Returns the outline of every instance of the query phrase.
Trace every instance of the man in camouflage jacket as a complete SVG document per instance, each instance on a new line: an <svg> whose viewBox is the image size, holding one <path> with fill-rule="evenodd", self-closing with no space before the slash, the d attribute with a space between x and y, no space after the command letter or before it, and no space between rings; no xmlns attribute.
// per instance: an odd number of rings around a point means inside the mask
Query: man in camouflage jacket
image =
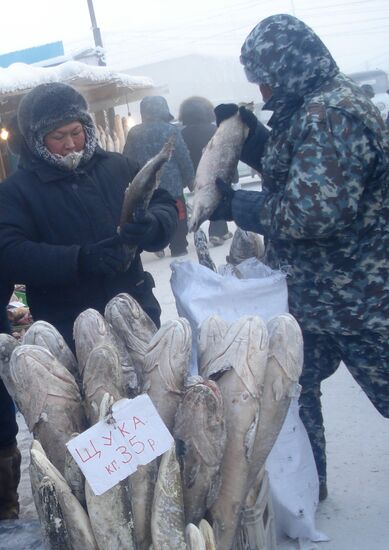
<svg viewBox="0 0 389 550"><path fill-rule="evenodd" d="M224 196L211 219L233 219L241 228L263 234L267 242L266 261L270 266L287 270L290 312L297 318L303 331L305 361L302 377L301 414L310 438L319 474L321 498L327 495L325 443L319 383L337 370L341 359L380 413L389 417L389 284L388 280L389 228L389 155L387 134L379 113L356 84L340 72L330 53L314 32L298 19L288 15L274 15L260 22L251 32L242 46L241 58L248 80L259 85L265 101L265 109L274 111L269 123L271 130L265 143L253 126L240 158L262 172L263 191L232 191L221 185Z"/></svg>

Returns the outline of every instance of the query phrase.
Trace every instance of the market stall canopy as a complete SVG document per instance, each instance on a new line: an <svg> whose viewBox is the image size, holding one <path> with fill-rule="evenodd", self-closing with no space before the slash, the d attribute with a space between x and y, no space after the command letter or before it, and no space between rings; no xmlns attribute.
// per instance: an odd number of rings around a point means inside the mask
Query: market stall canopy
<svg viewBox="0 0 389 550"><path fill-rule="evenodd" d="M38 84L50 82L62 82L72 85L86 97L92 112L97 112L138 100L147 95L154 95L167 92L160 87L155 86L153 81L147 77L130 75L112 71L108 67L91 65L75 61L69 61L53 67L39 67L21 63L15 63L6 68L0 68L0 116L2 120L6 121L16 112L19 102L24 95Z"/></svg>

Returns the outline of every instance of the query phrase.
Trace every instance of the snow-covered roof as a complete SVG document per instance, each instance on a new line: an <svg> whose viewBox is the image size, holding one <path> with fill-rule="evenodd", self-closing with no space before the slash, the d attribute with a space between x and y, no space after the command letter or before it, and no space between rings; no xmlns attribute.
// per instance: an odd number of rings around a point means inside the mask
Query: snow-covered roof
<svg viewBox="0 0 389 550"><path fill-rule="evenodd" d="M127 74L115 72L104 66L95 66L75 61L69 61L53 67L41 67L20 63L13 64L6 68L0 68L0 114L3 118L7 118L15 112L20 100L27 92L38 84L50 82L64 82L73 86L85 96L90 106L91 110L95 112L138 100L145 96L161 93L161 88L157 87L150 78L142 76L132 76Z"/></svg>

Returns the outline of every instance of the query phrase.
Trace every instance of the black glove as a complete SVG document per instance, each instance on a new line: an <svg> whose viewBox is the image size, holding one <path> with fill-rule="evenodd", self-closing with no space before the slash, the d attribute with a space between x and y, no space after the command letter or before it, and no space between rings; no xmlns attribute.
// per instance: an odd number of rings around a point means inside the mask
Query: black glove
<svg viewBox="0 0 389 550"><path fill-rule="evenodd" d="M225 182L219 178L217 178L215 183L221 195L221 199L218 205L214 211L209 218L212 221L225 220L229 221L233 220L232 209L232 200L234 196L235 192L230 185Z"/></svg>
<svg viewBox="0 0 389 550"><path fill-rule="evenodd" d="M217 126L219 126L221 122L228 119L235 115L238 111L238 105L236 104L230 103L232 104L220 104L216 106L214 110L216 121Z"/></svg>
<svg viewBox="0 0 389 550"><path fill-rule="evenodd" d="M143 249L153 244L158 235L160 228L159 222L154 214L149 211L143 211L135 212L135 221L132 223L127 223L121 228L120 235L121 241L125 244L131 246L136 245Z"/></svg>
<svg viewBox="0 0 389 550"><path fill-rule="evenodd" d="M242 120L247 126L249 129L249 136L254 133L257 126L258 120L254 113L245 107L243 106L239 107L235 104L219 104L214 110L216 121L217 127L222 122L235 115L239 111L240 116Z"/></svg>
<svg viewBox="0 0 389 550"><path fill-rule="evenodd" d="M124 255L122 247L120 243L120 238L118 235L98 242L93 244L84 245L80 249L78 257L78 263L80 275L84 277L99 275L104 276L111 277L123 270L124 264Z"/></svg>
<svg viewBox="0 0 389 550"><path fill-rule="evenodd" d="M249 109L243 106L239 107L239 113L242 120L247 126L249 129L249 133L248 137L250 137L255 131L257 127L258 121L258 120L254 113Z"/></svg>

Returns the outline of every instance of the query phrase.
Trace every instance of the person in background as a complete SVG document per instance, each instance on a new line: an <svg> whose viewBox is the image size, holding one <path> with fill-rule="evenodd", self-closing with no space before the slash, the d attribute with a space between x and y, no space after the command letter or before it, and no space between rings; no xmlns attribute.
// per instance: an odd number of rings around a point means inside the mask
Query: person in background
<svg viewBox="0 0 389 550"><path fill-rule="evenodd" d="M160 307L153 293L154 281L151 275L143 270L140 254L142 250L154 251L162 249L170 240L177 226L177 211L174 200L165 190L156 189L146 212L133 223L125 225L119 236L117 232L125 190L137 172L138 166L120 154L103 151L97 144L95 127L84 97L72 87L62 83L46 83L36 87L23 97L18 108L18 126L21 134L18 169L0 184L0 264L4 278L26 285L26 297L33 320L45 320L56 327L74 351L73 326L76 316L89 307L103 313L107 302L118 293L125 292L134 297L156 325L160 326ZM135 256L128 268L124 245L138 246Z"/></svg>
<svg viewBox="0 0 389 550"><path fill-rule="evenodd" d="M321 406L321 382L335 372L342 360L376 408L385 418L389 416L389 150L387 130L378 111L357 84L340 72L331 54L316 34L300 20L292 16L281 14L266 18L253 29L242 46L241 59L248 80L259 85L265 104L264 109L273 111L268 135L258 132L258 123L242 109L241 114L251 130L242 152L245 162L261 169L263 184L262 192L233 190L223 182L218 183L223 198L210 218L233 220L243 229L263 234L266 239L266 261L272 268L288 270L289 309L302 327L304 342L304 364L301 380L300 412L311 442L319 476L321 501L328 495L324 428ZM221 105L216 108L218 122L239 109Z"/></svg>
<svg viewBox="0 0 389 550"><path fill-rule="evenodd" d="M183 123L182 136L188 148L195 171L196 172L203 151L207 144L214 134L216 130L214 110L212 103L206 98L199 96L192 96L183 101L179 110L179 120ZM210 242L215 246L219 246L226 240L232 237L232 233L228 231L228 226L226 220L220 220L216 221L210 221L208 234ZM239 176L233 180L235 184L239 179Z"/></svg>
<svg viewBox="0 0 389 550"><path fill-rule="evenodd" d="M135 126L129 131L123 151L123 155L142 166L159 152L168 139L175 137L174 150L171 159L163 166L159 188L167 190L175 200L178 210L178 225L169 245L172 257L176 257L186 255L188 243L187 238L188 233L187 214L184 192L185 187L192 189L194 174L193 166L186 146L178 128L170 123L174 118L170 113L166 99L161 96L148 96L141 99L140 108L142 123Z"/></svg>
<svg viewBox="0 0 389 550"><path fill-rule="evenodd" d="M17 442L16 438L18 431L18 426L16 420L16 415L15 406L2 380L0 378L0 520L17 519L19 514L19 501L17 491L20 479L21 454L17 446ZM7 314L7 307L13 292L13 285L3 280L0 280L0 333L11 333L11 329Z"/></svg>

